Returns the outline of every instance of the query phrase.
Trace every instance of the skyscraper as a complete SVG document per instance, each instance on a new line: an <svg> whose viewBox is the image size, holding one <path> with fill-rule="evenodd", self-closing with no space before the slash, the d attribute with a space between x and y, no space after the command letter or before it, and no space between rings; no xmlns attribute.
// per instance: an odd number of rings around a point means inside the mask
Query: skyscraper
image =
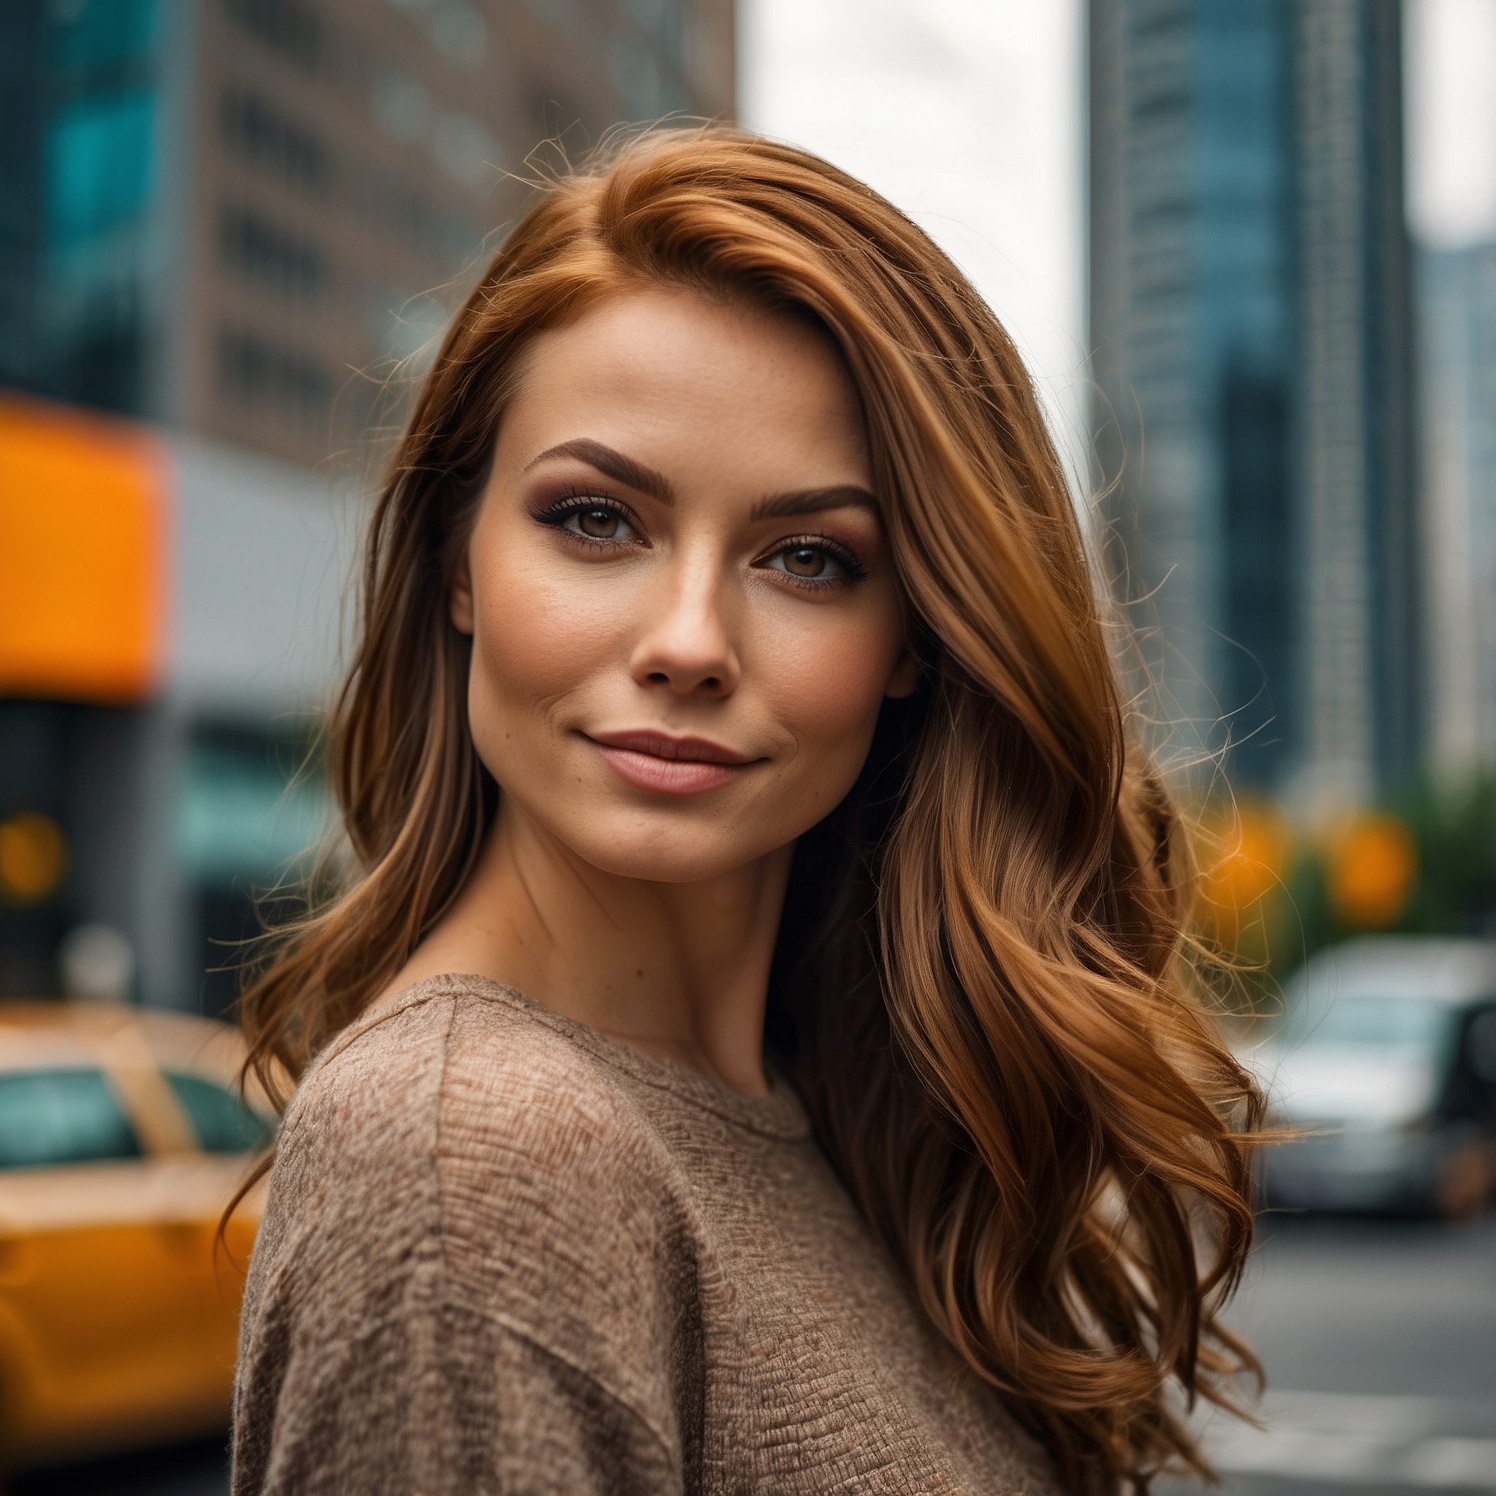
<svg viewBox="0 0 1496 1496"><path fill-rule="evenodd" d="M1457 773L1496 762L1496 241L1453 248L1421 250L1418 260L1422 426L1426 454L1423 469L1427 535L1428 617L1432 640L1429 675L1431 751L1439 767Z"/></svg>
<svg viewBox="0 0 1496 1496"><path fill-rule="evenodd" d="M1096 372L1095 432L1099 456L1116 484L1105 506L1113 568L1133 606L1166 717L1183 725L1176 746L1228 750L1232 777L1316 808L1359 800L1408 771L1417 756L1417 553L1413 511L1408 273L1402 205L1399 11L1395 0L1091 0L1091 336Z"/></svg>

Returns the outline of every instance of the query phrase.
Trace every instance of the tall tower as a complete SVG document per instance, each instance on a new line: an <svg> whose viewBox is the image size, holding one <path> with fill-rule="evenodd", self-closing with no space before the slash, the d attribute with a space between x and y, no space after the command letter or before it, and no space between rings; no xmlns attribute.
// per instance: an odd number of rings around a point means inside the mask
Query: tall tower
<svg viewBox="0 0 1496 1496"><path fill-rule="evenodd" d="M1363 798L1410 768L1417 754L1416 602L1407 267L1402 199L1399 11L1395 0L1091 0L1091 338L1096 364L1095 440L1109 477L1120 477L1107 502L1113 572L1134 606L1165 717L1184 726L1177 747L1225 750L1232 778L1319 808Z"/></svg>
<svg viewBox="0 0 1496 1496"><path fill-rule="evenodd" d="M1430 728L1432 756L1441 769L1456 774L1496 762L1496 241L1455 248L1421 250L1418 276L1421 344L1420 391L1426 447L1422 469L1425 503Z"/></svg>
<svg viewBox="0 0 1496 1496"><path fill-rule="evenodd" d="M1418 529L1414 516L1412 362L1408 247L1403 204L1400 8L1393 0L1319 0L1296 8L1300 178L1301 421L1304 594L1302 631L1305 712L1301 784L1310 801L1363 795L1412 769L1418 750Z"/></svg>

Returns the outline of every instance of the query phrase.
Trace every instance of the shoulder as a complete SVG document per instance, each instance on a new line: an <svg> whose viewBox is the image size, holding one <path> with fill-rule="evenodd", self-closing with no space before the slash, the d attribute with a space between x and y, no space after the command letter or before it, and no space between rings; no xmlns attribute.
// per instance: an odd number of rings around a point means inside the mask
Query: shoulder
<svg viewBox="0 0 1496 1496"><path fill-rule="evenodd" d="M622 1076L539 1015L536 1005L501 987L456 976L424 981L384 1011L351 1025L313 1064L286 1113L279 1142L277 1172L300 1175L307 1167L340 1191L367 1177L391 1190L424 1180L438 1189L431 1202L458 1207L452 1225L460 1229L470 1208L481 1215L542 1188L553 1208L558 1194L618 1193L669 1166L657 1137ZM468 1198L469 1187L481 1183L483 1201Z"/></svg>
<svg viewBox="0 0 1496 1496"><path fill-rule="evenodd" d="M409 1303L401 1288L418 1272L448 1308L487 1319L621 1393L655 1379L648 1371L674 1359L670 1344L687 1306L680 1292L692 1280L693 1236L675 1164L621 1074L506 990L442 977L423 983L390 1009L354 1024L313 1064L286 1113L250 1286L252 1302L273 1278L295 1278L298 1294L351 1271L374 1301Z"/></svg>
<svg viewBox="0 0 1496 1496"><path fill-rule="evenodd" d="M521 1002L440 978L349 1027L309 1069L285 1117L244 1301L236 1401L236 1456L245 1489L262 1489L252 1472L284 1467L280 1485L266 1476L264 1490L367 1489L345 1473L392 1462L372 1478L407 1489L453 1491L502 1482L469 1478L462 1452L520 1461L525 1482L582 1464L603 1445L611 1465L654 1472L637 1489L663 1488L677 1449L680 1369L698 1361L680 1327L690 1323L668 1160L618 1076ZM398 1462L423 1452L450 1470L409 1475ZM568 1489L606 1489L598 1480L558 1476Z"/></svg>

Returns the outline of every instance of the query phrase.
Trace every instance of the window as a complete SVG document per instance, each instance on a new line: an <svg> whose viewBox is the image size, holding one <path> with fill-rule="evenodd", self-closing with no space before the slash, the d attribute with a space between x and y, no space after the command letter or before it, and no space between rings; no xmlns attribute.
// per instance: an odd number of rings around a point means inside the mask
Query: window
<svg viewBox="0 0 1496 1496"><path fill-rule="evenodd" d="M326 190L332 176L328 152L323 142L313 132L280 114L276 109L248 90L226 89L220 101L220 135L226 147L236 155L306 193L320 193Z"/></svg>
<svg viewBox="0 0 1496 1496"><path fill-rule="evenodd" d="M483 241L483 230L479 225L460 215L446 211L422 192L405 181L375 168L355 179L351 199L362 217L381 228L388 226L398 232L411 246L449 266L460 265Z"/></svg>
<svg viewBox="0 0 1496 1496"><path fill-rule="evenodd" d="M141 218L150 202L154 173L155 94L149 89L85 96L58 107L48 123L46 178L49 228L54 247L65 248L96 238L118 225Z"/></svg>
<svg viewBox="0 0 1496 1496"><path fill-rule="evenodd" d="M46 8L48 61L54 68L100 70L130 64L149 58L155 47L159 21L155 0L71 0L65 4L54 3Z"/></svg>
<svg viewBox="0 0 1496 1496"><path fill-rule="evenodd" d="M683 18L681 0L620 0L621 7L639 29L645 33L659 48L664 57L675 67L680 68L682 61Z"/></svg>
<svg viewBox="0 0 1496 1496"><path fill-rule="evenodd" d="M225 207L220 217L220 253L225 264L243 277L286 296L306 301L320 300L328 278L325 260L317 245L277 225L254 210L240 207Z"/></svg>
<svg viewBox="0 0 1496 1496"><path fill-rule="evenodd" d="M1465 1035L1466 1064L1478 1080L1489 1086L1496 1086L1496 1005L1477 1012L1471 1021Z"/></svg>
<svg viewBox="0 0 1496 1496"><path fill-rule="evenodd" d="M280 913L277 896L264 892L310 873L313 863L312 849L323 839L334 817L319 759L310 763L310 722L298 733L294 716L286 713L272 733L235 722L202 720L195 723L176 818L177 862L196 894L201 1009L207 1016L223 1016L239 996L241 962L246 946L263 935L265 917Z"/></svg>
<svg viewBox="0 0 1496 1496"><path fill-rule="evenodd" d="M326 417L331 405L331 379L321 365L309 356L240 330L223 330L219 339L219 385L224 394L244 406L268 406L298 417L303 423L312 424Z"/></svg>
<svg viewBox="0 0 1496 1496"><path fill-rule="evenodd" d="M322 60L325 44L324 31L320 17L306 0L228 0L227 9L232 19L246 32L286 60L305 70L314 70Z"/></svg>
<svg viewBox="0 0 1496 1496"><path fill-rule="evenodd" d="M188 1116L201 1148L208 1153L237 1153L260 1147L268 1141L269 1127L226 1088L206 1078L192 1074L167 1071L165 1077Z"/></svg>
<svg viewBox="0 0 1496 1496"><path fill-rule="evenodd" d="M17 1072L0 1075L0 1169L17 1169L135 1158L142 1156L138 1140L101 1070L71 1068Z"/></svg>

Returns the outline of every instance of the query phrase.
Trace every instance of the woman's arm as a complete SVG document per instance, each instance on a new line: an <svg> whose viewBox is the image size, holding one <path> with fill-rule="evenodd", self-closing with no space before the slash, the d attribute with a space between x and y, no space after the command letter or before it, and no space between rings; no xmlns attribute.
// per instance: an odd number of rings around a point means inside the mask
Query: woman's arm
<svg viewBox="0 0 1496 1496"><path fill-rule="evenodd" d="M440 1260L419 1259L363 1270L351 1262L312 1300L299 1291L296 1271L278 1273L258 1302L245 1337L236 1402L232 1496L368 1496L380 1492L473 1496L477 1493L657 1493L683 1489L678 1460L645 1421L586 1373L499 1321L450 1304Z"/></svg>
<svg viewBox="0 0 1496 1496"><path fill-rule="evenodd" d="M675 1341L689 1319L667 1288L658 1237L664 1210L639 1157L638 1137L569 1051L559 1060L509 1034L465 1033L464 1011L434 1000L384 1020L313 1068L287 1115L245 1293L235 1404L233 1496L370 1496L374 1493L657 1493L684 1488L680 1406L694 1360Z"/></svg>

